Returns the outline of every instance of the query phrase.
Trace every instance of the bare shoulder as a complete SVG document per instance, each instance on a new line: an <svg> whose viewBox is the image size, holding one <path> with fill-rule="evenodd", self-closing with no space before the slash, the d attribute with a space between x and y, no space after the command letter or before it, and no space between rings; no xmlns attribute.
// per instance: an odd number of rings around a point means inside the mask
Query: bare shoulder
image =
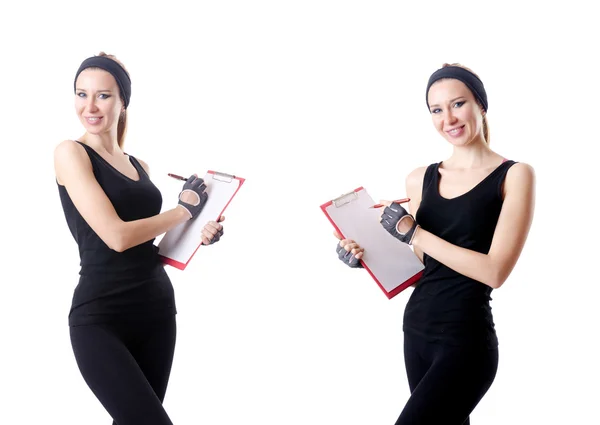
<svg viewBox="0 0 600 425"><path fill-rule="evenodd" d="M407 192L410 192L416 194L420 194L422 189L423 181L427 167L423 166L424 167L419 167L410 172L407 176L405 181L406 185Z"/></svg>
<svg viewBox="0 0 600 425"><path fill-rule="evenodd" d="M137 160L144 169L147 174L150 175L150 170L148 164L144 161L136 157Z"/></svg>
<svg viewBox="0 0 600 425"><path fill-rule="evenodd" d="M73 140L64 140L56 145L54 152L54 164L56 177L59 184L63 184L61 177L69 168L78 167L85 167L91 169L91 163L83 147Z"/></svg>
<svg viewBox="0 0 600 425"><path fill-rule="evenodd" d="M503 185L502 186L502 197L506 200L508 195L512 198L531 201L535 198L535 172L532 166L526 163L518 162L509 168Z"/></svg>
<svg viewBox="0 0 600 425"><path fill-rule="evenodd" d="M531 186L535 184L535 171L533 167L529 164L523 162L519 162L510 167L506 176L506 184L507 188L526 187Z"/></svg>
<svg viewBox="0 0 600 425"><path fill-rule="evenodd" d="M79 152L84 149L76 142L72 140L64 140L57 144L54 150L54 154L55 158L70 157L74 155L79 155Z"/></svg>

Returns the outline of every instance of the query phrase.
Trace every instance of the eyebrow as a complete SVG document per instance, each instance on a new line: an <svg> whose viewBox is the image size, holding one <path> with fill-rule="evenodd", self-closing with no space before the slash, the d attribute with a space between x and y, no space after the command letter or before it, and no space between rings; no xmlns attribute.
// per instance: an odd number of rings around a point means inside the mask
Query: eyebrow
<svg viewBox="0 0 600 425"><path fill-rule="evenodd" d="M451 100L450 99L450 103L451 103L459 99L464 99L462 98L466 99L466 97L464 96L460 96L458 97ZM432 104L431 103L430 108L435 106L437 107L440 105L436 104Z"/></svg>
<svg viewBox="0 0 600 425"><path fill-rule="evenodd" d="M106 89L102 89L104 90L99 90L96 92L109 92L109 93L113 91ZM76 90L85 92L86 91L85 89L77 88Z"/></svg>

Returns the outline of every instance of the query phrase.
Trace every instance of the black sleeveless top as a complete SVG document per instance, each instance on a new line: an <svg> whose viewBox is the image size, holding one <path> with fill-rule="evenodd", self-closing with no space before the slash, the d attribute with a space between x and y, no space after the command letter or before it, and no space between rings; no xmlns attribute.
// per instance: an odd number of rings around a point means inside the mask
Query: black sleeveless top
<svg viewBox="0 0 600 425"><path fill-rule="evenodd" d="M493 348L499 346L490 305L492 287L467 277L449 268L428 255L424 254L424 269L422 277L412 294L405 309L403 330L421 336L432 342L439 342L451 345L462 345L471 344ZM485 254L489 252L493 236L503 203L502 187L507 171L516 161L505 161L483 180L467 193L451 199L443 198L439 192L439 163L431 164L427 169L424 177L421 203L417 212L416 220L422 228L455 245Z"/></svg>
<svg viewBox="0 0 600 425"><path fill-rule="evenodd" d="M71 309L69 315L69 325L73 326L119 320L148 319L176 314L173 287L158 255L158 249L153 243L153 239L119 253L109 248L92 229L82 217L69 196L65 187L57 183L64 214L70 231L78 245L80 258L80 279L73 296ZM95 177L114 207L119 217L124 221L132 221L160 214L162 203L162 196L141 165L133 156L129 156L140 177L137 181L129 178L117 170L89 146L79 142L89 155Z"/></svg>

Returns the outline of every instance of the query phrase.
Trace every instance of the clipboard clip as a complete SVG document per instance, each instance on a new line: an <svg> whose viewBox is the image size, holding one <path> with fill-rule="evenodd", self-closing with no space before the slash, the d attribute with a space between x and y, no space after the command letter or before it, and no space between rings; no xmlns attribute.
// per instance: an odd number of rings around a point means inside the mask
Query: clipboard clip
<svg viewBox="0 0 600 425"><path fill-rule="evenodd" d="M347 193L338 197L338 198L333 199L332 202L336 208L338 208L351 202L355 201L358 197L358 193L354 191Z"/></svg>
<svg viewBox="0 0 600 425"><path fill-rule="evenodd" d="M231 183L234 178L235 180L235 176L229 174L218 172L215 171L212 175L212 179L229 183Z"/></svg>

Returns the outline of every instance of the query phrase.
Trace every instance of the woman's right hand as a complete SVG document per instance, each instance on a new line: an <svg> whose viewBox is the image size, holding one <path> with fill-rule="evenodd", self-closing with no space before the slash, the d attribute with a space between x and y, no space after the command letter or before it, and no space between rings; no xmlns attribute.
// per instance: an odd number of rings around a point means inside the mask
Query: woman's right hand
<svg viewBox="0 0 600 425"><path fill-rule="evenodd" d="M362 263L359 261L362 257L364 253L364 248L361 248L360 245L351 239L342 239L341 235L335 230L333 235L341 241L337 245L336 250L338 254L338 257L343 263L352 268L363 268Z"/></svg>
<svg viewBox="0 0 600 425"><path fill-rule="evenodd" d="M188 178L188 179L185 183L179 196L178 206L183 207L190 215L190 219L192 219L199 215L205 204L208 198L208 194L206 192L206 186L202 178L198 178L196 174L194 174Z"/></svg>

